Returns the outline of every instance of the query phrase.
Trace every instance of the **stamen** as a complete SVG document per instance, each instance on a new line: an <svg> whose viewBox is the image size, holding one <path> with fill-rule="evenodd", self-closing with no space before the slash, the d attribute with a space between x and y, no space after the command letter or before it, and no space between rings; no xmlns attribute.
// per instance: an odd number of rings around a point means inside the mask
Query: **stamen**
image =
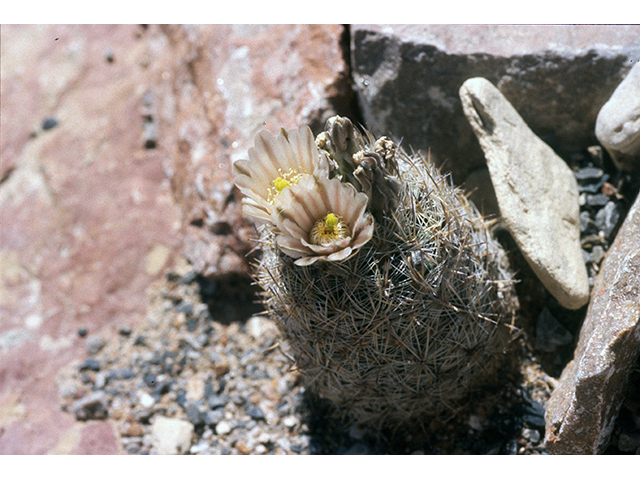
<svg viewBox="0 0 640 480"><path fill-rule="evenodd" d="M273 205L275 197L279 194L286 188L293 185L296 185L302 175L292 168L290 170L284 173L280 170L278 170L281 175L273 180L273 187L268 189L268 202Z"/></svg>
<svg viewBox="0 0 640 480"><path fill-rule="evenodd" d="M324 218L317 221L310 233L309 237L311 243L318 245L327 245L334 241L343 239L349 237L351 234L349 227L341 216L335 214L330 212Z"/></svg>

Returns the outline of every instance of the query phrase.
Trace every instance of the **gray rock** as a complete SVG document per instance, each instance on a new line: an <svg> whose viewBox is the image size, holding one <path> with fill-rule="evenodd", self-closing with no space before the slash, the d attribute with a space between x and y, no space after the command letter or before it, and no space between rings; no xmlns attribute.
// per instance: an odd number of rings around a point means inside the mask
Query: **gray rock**
<svg viewBox="0 0 640 480"><path fill-rule="evenodd" d="M607 149L619 169L630 171L640 171L640 63L636 63L613 93L611 97L601 109L598 115L595 128L596 135L601 144Z"/></svg>
<svg viewBox="0 0 640 480"><path fill-rule="evenodd" d="M621 208L613 201L608 201L602 209L598 211L595 218L595 222L599 230L603 231L606 238L609 238L613 232L620 219L621 213Z"/></svg>
<svg viewBox="0 0 640 480"><path fill-rule="evenodd" d="M573 361L566 366L549 401L546 414L546 445L554 454L590 454L602 452L608 444L615 420L628 387L628 380L640 353L640 246L640 195L635 201L605 258L593 289L593 295L580 334Z"/></svg>
<svg viewBox="0 0 640 480"><path fill-rule="evenodd" d="M573 337L569 331L556 319L545 306L537 319L536 328L536 348L544 352L552 352L562 346L567 345L572 341Z"/></svg>
<svg viewBox="0 0 640 480"><path fill-rule="evenodd" d="M193 425L189 422L182 420L156 416L151 429L152 442L158 454L163 455L167 455L184 454L188 453L191 445L191 440L194 429Z"/></svg>
<svg viewBox="0 0 640 480"><path fill-rule="evenodd" d="M548 143L564 158L597 143L593 129L598 112L630 69L630 61L640 59L640 26L567 25L563 26L489 25L352 25L351 33L354 86L361 104L365 123L379 134L391 133L413 148L431 152L439 164L445 162L444 169L452 172L455 183L462 184L468 172L484 165L484 159L471 130L464 119L457 91L466 79L479 76L486 78L498 87L520 113L531 129Z"/></svg>
<svg viewBox="0 0 640 480"><path fill-rule="evenodd" d="M535 273L552 295L566 308L576 309L587 303L589 294L588 276L581 252L578 192L576 179L568 166L551 148L532 132L517 112L496 87L484 78L474 78L466 81L459 90L464 112L483 149L504 223Z"/></svg>
<svg viewBox="0 0 640 480"><path fill-rule="evenodd" d="M624 432L620 434L618 442L618 447L621 451L626 452L634 452L640 448L640 434L635 432L631 433Z"/></svg>

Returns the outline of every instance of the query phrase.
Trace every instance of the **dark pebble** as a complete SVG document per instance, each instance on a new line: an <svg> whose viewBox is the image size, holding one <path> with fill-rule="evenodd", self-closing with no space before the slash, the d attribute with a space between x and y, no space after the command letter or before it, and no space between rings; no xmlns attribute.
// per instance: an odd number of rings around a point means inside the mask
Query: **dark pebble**
<svg viewBox="0 0 640 480"><path fill-rule="evenodd" d="M221 409L217 410L212 410L205 413L204 420L205 424L213 427L219 423L224 417L224 411Z"/></svg>
<svg viewBox="0 0 640 480"><path fill-rule="evenodd" d="M134 371L129 368L122 368L118 369L114 369L109 371L109 378L115 380L125 380L133 378L136 376Z"/></svg>
<svg viewBox="0 0 640 480"><path fill-rule="evenodd" d="M214 395L207 398L207 403L210 409L214 410L219 408L223 408L229 401L229 399L227 395Z"/></svg>
<svg viewBox="0 0 640 480"><path fill-rule="evenodd" d="M143 380L148 387L152 387L152 388L156 386L156 375L152 373L147 373L143 376Z"/></svg>
<svg viewBox="0 0 640 480"><path fill-rule="evenodd" d="M597 182L599 183L595 183L583 185L579 185L578 189L580 193L584 193L595 194L599 193L602 187L603 182Z"/></svg>
<svg viewBox="0 0 640 480"><path fill-rule="evenodd" d="M77 332L79 337L83 338L87 336L88 332L89 331L85 328L79 328Z"/></svg>
<svg viewBox="0 0 640 480"><path fill-rule="evenodd" d="M246 410L247 415L249 415L252 419L257 420L263 420L265 419L265 415L263 411L260 407L254 406L252 406Z"/></svg>
<svg viewBox="0 0 640 480"><path fill-rule="evenodd" d="M186 302L185 303L184 301L175 306L175 311L185 313L186 315L190 315L193 311L194 307L192 303L190 302Z"/></svg>
<svg viewBox="0 0 640 480"><path fill-rule="evenodd" d="M206 419L206 415L199 411L199 409L194 405L190 405L192 406L187 407L186 411L188 420L196 427L205 423Z"/></svg>
<svg viewBox="0 0 640 480"><path fill-rule="evenodd" d="M100 362L97 360L93 358L88 358L85 360L79 365L78 370L80 371L84 371L88 370L98 372L100 369Z"/></svg>
<svg viewBox="0 0 640 480"><path fill-rule="evenodd" d="M147 345L145 343L146 339L145 336L141 335L140 335L135 339L134 344L134 346L143 346Z"/></svg>
<svg viewBox="0 0 640 480"><path fill-rule="evenodd" d="M158 400L163 395L169 392L173 383L174 382L159 382L152 392L152 396Z"/></svg>
<svg viewBox="0 0 640 480"><path fill-rule="evenodd" d="M186 325L187 331L192 332L196 330L198 326L199 322L197 318L192 318L188 320L187 319Z"/></svg>
<svg viewBox="0 0 640 480"><path fill-rule="evenodd" d="M596 180L603 176L603 170L599 168L595 167L584 167L573 173L578 181Z"/></svg>
<svg viewBox="0 0 640 480"><path fill-rule="evenodd" d="M610 200L609 196L601 193L600 194L590 195L586 195L586 201L587 205L594 207L601 207L606 205Z"/></svg>
<svg viewBox="0 0 640 480"><path fill-rule="evenodd" d="M120 335L128 337L132 332L132 331L131 327L127 326L121 326L118 328L118 332Z"/></svg>
<svg viewBox="0 0 640 480"><path fill-rule="evenodd" d="M42 129L46 131L54 128L59 124L58 120L53 117L49 117L45 119L44 119L42 123Z"/></svg>
<svg viewBox="0 0 640 480"><path fill-rule="evenodd" d="M291 446L291 450L295 453L301 454L300 453L302 452L303 448L303 446L299 444L292 444Z"/></svg>
<svg viewBox="0 0 640 480"><path fill-rule="evenodd" d="M528 391L522 389L523 402L520 406L522 414L522 420L526 427L530 428L541 429L545 429L545 422L544 418L545 414L545 408L538 402L532 399Z"/></svg>
<svg viewBox="0 0 640 480"><path fill-rule="evenodd" d="M186 408L186 402L187 404L186 397L186 390L182 389L179 389L177 393L176 400L176 401L182 408Z"/></svg>

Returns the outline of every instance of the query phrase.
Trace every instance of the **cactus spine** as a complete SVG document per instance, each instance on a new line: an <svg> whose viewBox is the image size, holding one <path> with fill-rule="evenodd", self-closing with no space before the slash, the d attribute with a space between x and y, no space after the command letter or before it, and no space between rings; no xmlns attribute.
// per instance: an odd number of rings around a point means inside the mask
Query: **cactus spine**
<svg viewBox="0 0 640 480"><path fill-rule="evenodd" d="M517 303L504 252L491 235L487 223L461 192L421 155L410 156L385 137L375 140L370 134L358 132L346 118L333 117L316 140L318 151L313 153L323 165L320 174L310 174L266 207L272 221L260 227L263 256L257 268L256 279L264 291L266 311L277 323L285 339L286 348L306 387L334 404L346 419L381 426L403 424L434 416L451 414L463 405L469 394L495 376L510 340L509 326L513 320ZM310 243L308 232L313 219L299 220L295 229L291 223L294 216L323 217L327 229L343 216L354 232L331 252ZM303 199L337 180L344 191L316 195L318 199L312 202ZM367 207L355 213L348 206L360 202ZM295 142L290 131L279 134ZM327 197L344 195L345 200ZM303 236L295 242L288 237Z"/></svg>

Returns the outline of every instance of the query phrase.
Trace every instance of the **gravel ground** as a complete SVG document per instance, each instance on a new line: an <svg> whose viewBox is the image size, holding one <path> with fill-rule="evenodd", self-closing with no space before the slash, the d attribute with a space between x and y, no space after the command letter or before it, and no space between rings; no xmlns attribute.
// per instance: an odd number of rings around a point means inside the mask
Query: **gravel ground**
<svg viewBox="0 0 640 480"><path fill-rule="evenodd" d="M248 280L233 278L209 281L199 277L185 261L149 289L148 314L143 324L121 326L116 337L99 336L82 329L77 334L86 337L87 358L67 369L59 379L62 408L80 420L111 419L117 423L124 452L131 454L183 453L204 454L544 454L544 411L561 369L571 357L586 308L571 313L548 298L544 308L530 304L540 297L522 295L523 326L516 345L521 362L516 371L501 372L500 387L491 387L472 398L467 409L451 421L436 419L410 429L400 427L394 431L376 432L364 427L348 427L333 418L330 405L304 390L280 346L277 327L269 319L259 316L255 293ZM603 257L632 200L624 194L625 181L607 174L602 167L602 154L596 149L573 165L580 185L583 254L592 279L596 275ZM608 453L634 452L640 445L640 363L616 427ZM526 278L527 266L516 261L516 266ZM526 279L519 286L521 293L531 288Z"/></svg>

